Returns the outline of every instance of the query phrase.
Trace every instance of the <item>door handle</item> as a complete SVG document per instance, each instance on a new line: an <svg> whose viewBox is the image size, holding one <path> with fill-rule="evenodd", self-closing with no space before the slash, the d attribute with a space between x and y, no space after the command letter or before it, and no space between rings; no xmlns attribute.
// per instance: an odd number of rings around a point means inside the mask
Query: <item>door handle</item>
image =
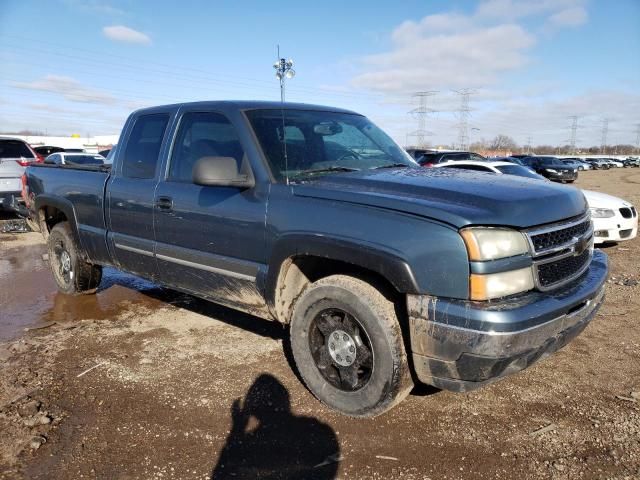
<svg viewBox="0 0 640 480"><path fill-rule="evenodd" d="M173 206L172 197L162 196L156 199L156 207L161 210L164 211L171 211Z"/></svg>

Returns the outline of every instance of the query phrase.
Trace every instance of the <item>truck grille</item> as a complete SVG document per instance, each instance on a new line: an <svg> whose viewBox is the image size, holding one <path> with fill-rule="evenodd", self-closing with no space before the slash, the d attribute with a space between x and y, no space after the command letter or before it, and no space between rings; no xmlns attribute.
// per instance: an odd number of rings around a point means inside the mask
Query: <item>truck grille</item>
<svg viewBox="0 0 640 480"><path fill-rule="evenodd" d="M591 251L588 249L576 256L571 256L563 258L559 260L539 265L537 267L538 280L541 287L548 288L563 282L566 278L572 278L583 271L585 267L589 262L591 257Z"/></svg>
<svg viewBox="0 0 640 480"><path fill-rule="evenodd" d="M534 234L530 236L535 252L538 253L564 245L568 243L575 237L580 237L590 230L591 226L591 220L588 218L583 221L565 228L560 228L556 230L546 231L539 234Z"/></svg>
<svg viewBox="0 0 640 480"><path fill-rule="evenodd" d="M559 287L573 280L583 273L589 265L593 250L593 227L589 214L585 215L573 221L540 228L535 228L525 232L528 237L533 259L534 280L538 289L544 291Z"/></svg>

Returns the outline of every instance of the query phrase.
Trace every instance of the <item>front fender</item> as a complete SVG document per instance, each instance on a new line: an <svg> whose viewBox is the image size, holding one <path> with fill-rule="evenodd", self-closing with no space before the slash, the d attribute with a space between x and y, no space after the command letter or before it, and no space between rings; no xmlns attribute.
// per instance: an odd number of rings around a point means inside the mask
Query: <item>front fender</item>
<svg viewBox="0 0 640 480"><path fill-rule="evenodd" d="M305 234L291 234L282 236L274 245L265 282L265 297L272 306L275 301L276 291L280 268L288 259L298 256L311 256L344 262L375 272L389 281L401 293L415 293L421 291L411 268L398 252L386 251L371 245L356 243L347 239Z"/></svg>

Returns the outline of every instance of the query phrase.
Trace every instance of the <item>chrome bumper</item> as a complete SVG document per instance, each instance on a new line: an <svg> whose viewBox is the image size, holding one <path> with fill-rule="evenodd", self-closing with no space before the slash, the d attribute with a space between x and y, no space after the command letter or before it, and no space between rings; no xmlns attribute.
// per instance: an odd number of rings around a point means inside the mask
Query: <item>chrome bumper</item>
<svg viewBox="0 0 640 480"><path fill-rule="evenodd" d="M440 388L457 391L468 391L494 381L504 376L521 370L563 347L583 330L595 315L604 298L604 289L608 268L606 256L602 252L596 251L588 270L583 277L560 291L542 293L533 292L519 299L494 304L451 300L443 300L428 296L410 295L407 300L410 324L411 347L415 373L420 381Z"/></svg>

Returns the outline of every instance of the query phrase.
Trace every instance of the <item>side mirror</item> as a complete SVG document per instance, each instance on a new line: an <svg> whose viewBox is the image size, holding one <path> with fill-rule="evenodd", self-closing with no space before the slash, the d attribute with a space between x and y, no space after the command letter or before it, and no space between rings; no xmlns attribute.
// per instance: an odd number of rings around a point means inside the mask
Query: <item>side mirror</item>
<svg viewBox="0 0 640 480"><path fill-rule="evenodd" d="M222 157L206 156L197 160L193 168L192 178L194 184L205 186L226 186L244 188L252 188L255 184L253 178L246 174L240 174L238 168L236 160L231 157Z"/></svg>

